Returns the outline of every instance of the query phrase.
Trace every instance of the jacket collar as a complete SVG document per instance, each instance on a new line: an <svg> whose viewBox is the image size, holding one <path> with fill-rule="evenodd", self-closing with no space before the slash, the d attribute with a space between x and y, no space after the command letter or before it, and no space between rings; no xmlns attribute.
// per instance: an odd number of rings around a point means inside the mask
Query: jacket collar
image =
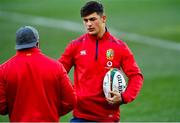
<svg viewBox="0 0 180 123"><path fill-rule="evenodd" d="M36 48L31 48L22 50L18 50L16 51L16 55L22 55L20 54L24 55L22 54L27 55L29 54L30 55L34 53L40 53L42 51L40 49L35 47Z"/></svg>
<svg viewBox="0 0 180 123"><path fill-rule="evenodd" d="M96 40L100 41L103 40L107 40L109 38L110 34L110 33L107 29L106 27L106 31L103 35L101 39L99 39L95 36L93 35L89 35L91 34L87 33L87 37L91 39L92 40Z"/></svg>

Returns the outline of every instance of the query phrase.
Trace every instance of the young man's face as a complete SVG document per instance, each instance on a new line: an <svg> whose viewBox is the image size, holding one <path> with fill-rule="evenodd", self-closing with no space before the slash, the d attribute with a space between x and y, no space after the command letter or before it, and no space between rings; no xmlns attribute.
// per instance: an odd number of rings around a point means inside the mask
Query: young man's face
<svg viewBox="0 0 180 123"><path fill-rule="evenodd" d="M87 16L83 17L83 22L86 28L88 33L91 35L95 35L96 36L101 35L101 34L105 27L106 18L107 17L103 15L101 16L99 15L95 12Z"/></svg>

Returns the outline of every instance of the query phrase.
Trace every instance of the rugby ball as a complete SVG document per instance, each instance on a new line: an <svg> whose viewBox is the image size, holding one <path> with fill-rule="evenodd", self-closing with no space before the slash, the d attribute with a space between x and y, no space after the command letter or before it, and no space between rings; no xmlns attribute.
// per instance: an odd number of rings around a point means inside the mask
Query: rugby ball
<svg viewBox="0 0 180 123"><path fill-rule="evenodd" d="M111 96L112 95L108 92L112 91L116 91L120 93L124 92L126 88L126 83L122 73L121 72L121 71L116 68L113 68L111 69L105 74L103 82L103 88L104 94L106 98L110 98Z"/></svg>

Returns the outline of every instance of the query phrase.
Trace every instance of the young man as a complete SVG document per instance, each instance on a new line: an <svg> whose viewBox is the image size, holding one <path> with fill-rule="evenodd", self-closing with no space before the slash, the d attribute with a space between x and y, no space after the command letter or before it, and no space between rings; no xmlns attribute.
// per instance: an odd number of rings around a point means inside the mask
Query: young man
<svg viewBox="0 0 180 123"><path fill-rule="evenodd" d="M52 59L48 57L41 53L40 49L38 48L39 44L39 37L38 33L36 29L30 26L24 26L17 31L16 36L16 48L17 52L16 55L0 66L0 114L4 115L9 113L9 118L11 122L59 122L59 117L71 111L76 103L76 96L73 88L66 72L63 66L59 62Z"/></svg>
<svg viewBox="0 0 180 123"><path fill-rule="evenodd" d="M142 86L143 82L143 76L137 64L136 63L132 53L126 44L109 33L105 25L106 21L106 17L104 14L103 5L95 1L90 1L85 4L81 9L81 15L84 24L88 32L77 39L72 41L66 48L59 60L64 66L68 73L74 65L74 87L77 94L77 104L73 111L74 118L70 122L84 122L88 121L113 122L119 121L120 117L120 113L119 108L120 104L125 104L130 102L134 100L139 92ZM107 71L112 68L122 69L128 78L128 83L126 91L122 93L114 92L110 92L114 97L106 99L103 90L103 79Z"/></svg>

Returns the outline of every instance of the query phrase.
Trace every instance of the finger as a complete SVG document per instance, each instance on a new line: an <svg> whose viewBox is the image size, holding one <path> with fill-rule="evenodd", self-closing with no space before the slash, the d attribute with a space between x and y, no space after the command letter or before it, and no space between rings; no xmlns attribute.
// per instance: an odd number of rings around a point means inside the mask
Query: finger
<svg viewBox="0 0 180 123"><path fill-rule="evenodd" d="M106 99L108 100L106 101L110 104L114 104L115 103L111 100Z"/></svg>
<svg viewBox="0 0 180 123"><path fill-rule="evenodd" d="M110 91L109 93L113 95L116 95L120 93L116 91L115 91Z"/></svg>
<svg viewBox="0 0 180 123"><path fill-rule="evenodd" d="M107 101L112 101L114 99L112 98L106 98Z"/></svg>
<svg viewBox="0 0 180 123"><path fill-rule="evenodd" d="M110 103L114 104L115 102L115 97L111 97L113 98L107 98L106 100Z"/></svg>

